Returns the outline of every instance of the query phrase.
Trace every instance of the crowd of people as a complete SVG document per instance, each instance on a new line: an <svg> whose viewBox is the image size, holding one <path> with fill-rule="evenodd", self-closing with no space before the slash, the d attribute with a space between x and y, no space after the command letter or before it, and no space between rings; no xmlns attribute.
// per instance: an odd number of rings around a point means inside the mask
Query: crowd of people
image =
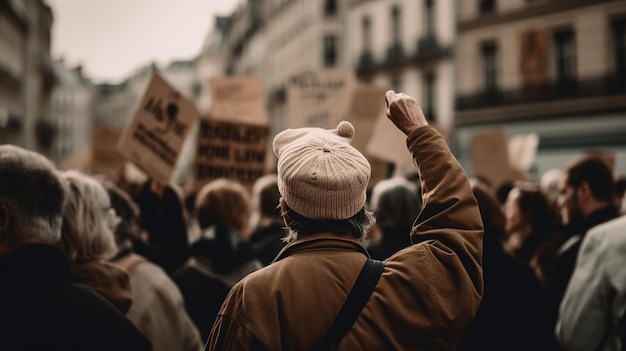
<svg viewBox="0 0 626 351"><path fill-rule="evenodd" d="M276 172L262 177L250 189L232 179L217 179L186 195L178 184L160 184L150 178L134 186L74 170L61 170L40 154L10 145L0 145L0 350L137 350L475 350L488 348L510 350L619 350L626 341L626 249L626 179L617 179L604 159L584 155L538 180L495 184L480 178L468 178L437 131L429 125L415 98L391 91L385 96L389 121L405 134L416 166L415 176L394 176L371 185L369 161L350 144L356 128L344 120L333 131L319 128L287 129L276 136L272 145L278 160ZM371 258L382 263L381 272L360 305L342 333L328 337L342 310Z"/></svg>

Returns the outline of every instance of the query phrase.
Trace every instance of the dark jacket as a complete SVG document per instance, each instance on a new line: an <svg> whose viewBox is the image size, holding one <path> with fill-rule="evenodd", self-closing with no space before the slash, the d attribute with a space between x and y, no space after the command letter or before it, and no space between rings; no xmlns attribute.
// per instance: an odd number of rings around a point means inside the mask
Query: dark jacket
<svg viewBox="0 0 626 351"><path fill-rule="evenodd" d="M182 266L189 257L189 248L187 227L183 204L175 190L169 186L165 187L162 198L150 190L152 180L148 180L140 188L136 197L136 202L140 208L141 222L142 228L148 232L149 236L147 243L137 240L133 242L135 252L147 258L160 266L169 274Z"/></svg>
<svg viewBox="0 0 626 351"><path fill-rule="evenodd" d="M417 220L411 234L413 245L400 251L388 259L381 277L358 319L339 345L339 350L453 350L478 308L483 292L483 283L481 263L483 226L477 204L464 171L452 155L442 137L430 126L419 128L408 137L407 143L421 172L426 205ZM368 256L367 252L359 240L323 232L298 239L286 246L272 264L249 275L232 288L218 316L205 350L311 350L322 338L338 313Z"/></svg>
<svg viewBox="0 0 626 351"><path fill-rule="evenodd" d="M527 265L513 258L504 251L499 239L503 233L488 232L485 227L483 259L484 295L478 311L462 339L456 351L492 350L523 351L540 349L541 341L536 337L539 332L539 306L537 302L540 297L540 284L532 269Z"/></svg>
<svg viewBox="0 0 626 351"><path fill-rule="evenodd" d="M259 259L263 266L269 265L276 257L279 252L286 244L281 240L287 234L284 228L284 224L281 222L279 223L273 223L255 230L250 236L249 241L254 251L255 256Z"/></svg>
<svg viewBox="0 0 626 351"><path fill-rule="evenodd" d="M410 239L407 237L403 239L406 239L401 241L399 240L391 239L385 240L385 237L383 233L383 237L380 242L375 242L367 246L367 250L370 254L371 258L379 260L384 260L390 257L397 252L411 245Z"/></svg>
<svg viewBox="0 0 626 351"><path fill-rule="evenodd" d="M215 234L218 239L201 239L191 246L192 257L185 266L173 274L173 279L182 293L187 312L199 330L202 340L206 340L219 310L231 287L248 274L262 267L261 263L255 259L251 247L244 241L238 241L236 245L231 245L231 236L234 242L240 235L231 231L230 233ZM228 231L228 229L220 226L218 230Z"/></svg>
<svg viewBox="0 0 626 351"><path fill-rule="evenodd" d="M0 350L151 350L150 343L119 310L103 297L87 287L75 283L63 253L57 248L47 245L27 245L0 258Z"/></svg>

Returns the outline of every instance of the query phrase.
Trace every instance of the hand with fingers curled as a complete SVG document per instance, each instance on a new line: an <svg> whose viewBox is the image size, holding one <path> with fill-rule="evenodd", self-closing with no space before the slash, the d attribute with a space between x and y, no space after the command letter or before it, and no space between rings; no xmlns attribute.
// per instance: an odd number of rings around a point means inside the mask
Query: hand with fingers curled
<svg viewBox="0 0 626 351"><path fill-rule="evenodd" d="M403 93L397 93L392 90L387 90L385 97L387 109L386 112L388 118L407 136L412 132L418 128L429 124L417 100L410 96Z"/></svg>

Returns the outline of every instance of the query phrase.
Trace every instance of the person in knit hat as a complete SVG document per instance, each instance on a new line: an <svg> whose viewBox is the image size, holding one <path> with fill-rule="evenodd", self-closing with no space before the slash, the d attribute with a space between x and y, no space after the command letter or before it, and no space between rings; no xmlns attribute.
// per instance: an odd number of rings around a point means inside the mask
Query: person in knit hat
<svg viewBox="0 0 626 351"><path fill-rule="evenodd" d="M363 245L364 235L374 222L374 216L365 208L367 187L371 171L368 160L348 142L355 136L355 126L343 120L335 129L308 128L290 129L280 132L273 141L273 149L278 158L277 168L282 216L288 231L287 244L270 265L247 276L232 288L218 315L204 350L314 350L319 348L344 303L369 255ZM483 226L479 210L466 175L439 133L429 125L417 101L406 94L387 91L387 116L407 137L407 144L419 172L423 191L424 206L407 237L411 238L412 245L401 250L384 261L384 270L365 305L345 336L332 346L338 350L454 350L477 310L483 294L482 261Z"/></svg>

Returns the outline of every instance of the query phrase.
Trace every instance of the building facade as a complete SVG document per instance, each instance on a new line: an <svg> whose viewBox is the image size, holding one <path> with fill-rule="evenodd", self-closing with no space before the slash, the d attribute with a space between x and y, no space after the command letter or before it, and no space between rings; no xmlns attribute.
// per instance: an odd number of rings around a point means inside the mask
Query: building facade
<svg viewBox="0 0 626 351"><path fill-rule="evenodd" d="M213 76L228 75L249 75L258 76L263 81L272 136L290 126L287 114L287 84L290 77L296 74L328 68L350 67L344 48L346 35L345 22L345 14L348 8L347 2L332 0L246 0L229 16L216 18L216 25L207 36L207 41L198 60L197 72L210 72ZM208 112L210 103L209 77L199 73L201 110Z"/></svg>
<svg viewBox="0 0 626 351"><path fill-rule="evenodd" d="M583 0L579 1L464 0L458 2L458 22L456 98L455 151L466 168L471 169L471 138L473 134L487 130L500 129L509 137L527 133L537 133L539 142L535 161L529 175L536 180L549 169L561 167L579 154L587 152L611 153L615 159L615 174L626 174L626 1Z"/></svg>
<svg viewBox="0 0 626 351"><path fill-rule="evenodd" d="M68 67L62 58L53 62L56 84L52 93L51 117L55 124L56 134L50 156L53 161L59 163L81 152L90 147L91 143L93 112L94 86L83 74L81 66Z"/></svg>
<svg viewBox="0 0 626 351"><path fill-rule="evenodd" d="M215 27L207 37L207 42L198 60L197 72L210 72L214 75L257 75L264 83L270 127L270 139L284 129L299 126L300 120L288 114L288 89L291 77L303 73L331 69L344 69L354 72L357 83L406 92L420 100L429 119L446 130L452 128L454 113L454 56L453 48L455 37L454 0L351 0L347 1L329 0L247 0L230 16L217 19ZM201 78L198 98L203 111L210 112L209 76L197 75Z"/></svg>
<svg viewBox="0 0 626 351"><path fill-rule="evenodd" d="M50 54L50 35L53 19L51 9L41 0L5 0L0 3L0 142L13 144L37 151L45 155L50 155L55 134L54 126L50 114L50 101L52 89L54 85L54 76Z"/></svg>
<svg viewBox="0 0 626 351"><path fill-rule="evenodd" d="M449 130L453 126L454 108L454 62L455 24L453 20L455 11L453 0L390 0L351 0L346 14L347 34L346 47L349 65L355 68L360 81L388 87L397 91L401 91L415 97L419 100L428 119Z"/></svg>

